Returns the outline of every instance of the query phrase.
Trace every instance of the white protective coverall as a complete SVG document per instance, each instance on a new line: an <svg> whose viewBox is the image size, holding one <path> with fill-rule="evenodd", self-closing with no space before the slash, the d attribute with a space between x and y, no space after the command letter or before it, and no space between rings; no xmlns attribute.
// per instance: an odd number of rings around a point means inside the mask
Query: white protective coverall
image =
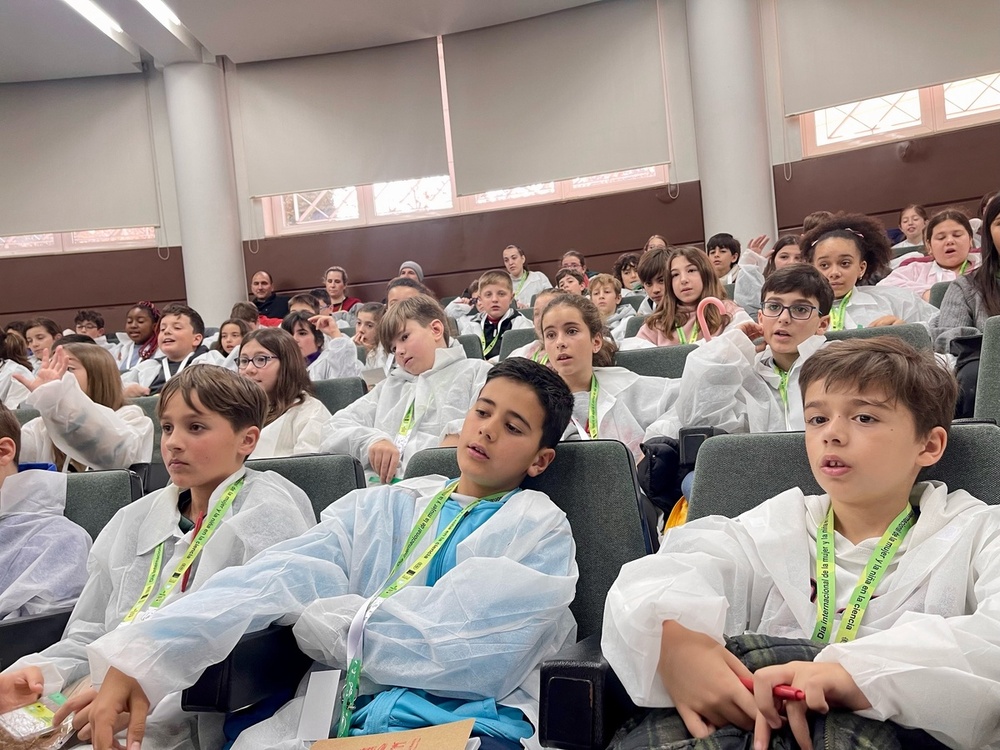
<svg viewBox="0 0 1000 750"><path fill-rule="evenodd" d="M152 358L139 362L135 367L122 373L122 380L125 385L136 383L148 388L164 370L165 364L165 355L160 350ZM226 358L221 353L210 350L181 362L182 366L171 377L177 374L186 367L196 364L208 364L220 366L225 366Z"/></svg>
<svg viewBox="0 0 1000 750"><path fill-rule="evenodd" d="M939 310L909 290L883 286L856 286L846 308L844 328L848 330L865 327L880 317L892 315L901 319L908 323L928 323ZM840 303L835 300L834 309Z"/></svg>
<svg viewBox="0 0 1000 750"><path fill-rule="evenodd" d="M103 635L116 630L142 593L156 546L164 544L163 562L155 589L157 593L177 566L192 540L194 531L180 532L179 488L172 484L121 509L96 539L87 565L89 578L68 624L62 640L39 653L23 657L4 671L35 665L42 669L46 694L62 689L88 674L89 668L85 647ZM245 473L246 481L198 557L187 591L177 584L163 605L168 608L205 584L209 578L225 568L242 565L258 553L276 543L298 536L315 524L315 515L305 492L276 474L242 469L222 482L208 501L211 509L230 484ZM197 715L180 712L179 694L164 702L150 719L143 745L144 750L192 748L196 731L203 747L221 747L221 714L199 723ZM120 629L128 642L133 624Z"/></svg>
<svg viewBox="0 0 1000 750"><path fill-rule="evenodd" d="M365 368L358 358L357 347L354 343L352 338L344 335L335 338L325 337L324 347L317 358L307 366L310 379L314 381L337 378L360 377Z"/></svg>
<svg viewBox="0 0 1000 750"><path fill-rule="evenodd" d="M326 406L313 396L306 395L303 403L294 405L274 421L264 427L251 458L256 459L285 457L319 452L331 415Z"/></svg>
<svg viewBox="0 0 1000 750"><path fill-rule="evenodd" d="M11 359L0 360L0 403L10 409L17 409L29 394L28 388L12 377L16 372L32 380L32 371L18 364Z"/></svg>
<svg viewBox="0 0 1000 750"><path fill-rule="evenodd" d="M728 433L804 431L803 403L798 383L802 365L810 356L828 343L824 336L812 336L799 345L799 356L790 369L786 392L787 404L781 397L779 388L780 380L770 347L757 354L753 343L741 330L730 330L701 345L687 356L677 398L673 407L646 430L645 438L663 436L676 438L683 427L717 427Z"/></svg>
<svg viewBox="0 0 1000 750"><path fill-rule="evenodd" d="M55 446L70 459L93 469L125 469L134 464L151 462L152 456L154 427L152 421L138 406L127 404L116 411L92 401L80 388L73 373L65 373L61 379L41 385L24 401L24 405L38 410L42 415L23 425L21 439L21 460L26 463L39 462L55 463ZM56 468L66 470L65 464Z"/></svg>
<svg viewBox="0 0 1000 750"><path fill-rule="evenodd" d="M640 446L647 428L666 413L674 403L680 388L680 380L639 375L627 369L618 367L594 367L593 372L599 385L597 403L598 439L613 439L624 443L637 463L643 456ZM579 419L575 414L564 435L563 440L589 439L589 434L586 430L586 419ZM589 407L589 390L585 395Z"/></svg>
<svg viewBox="0 0 1000 750"><path fill-rule="evenodd" d="M848 671L873 707L859 715L923 729L953 748L1000 748L1000 508L990 507L961 490L949 494L943 483L917 483L909 500L920 507L919 519L904 539L871 600L855 641L827 645L815 661L838 663ZM787 638L811 638L816 621L816 605L811 596L816 566L816 533L829 508L829 496L806 496L796 487L733 519L713 515L667 531L659 552L624 566L606 601L602 643L603 652L635 702L644 706L673 706L657 670L663 622L670 619L722 642L722 636L752 632ZM837 532L835 540L837 616L834 630L879 539L853 544Z"/></svg>
<svg viewBox="0 0 1000 750"><path fill-rule="evenodd" d="M533 297L545 290L552 288L552 284L548 277L542 272L538 271L527 271L525 276L515 279L512 276L512 282L514 290L514 298L519 308L531 306Z"/></svg>
<svg viewBox="0 0 1000 750"><path fill-rule="evenodd" d="M373 471L367 455L371 445L380 440L396 441L409 405L414 403L414 424L402 450L396 477L403 477L408 459L419 450L438 446L445 435L458 433L468 411L477 399L491 365L483 360L468 360L461 346L437 349L431 369L417 376L409 374L401 367L394 367L386 378L364 396L332 416L321 448L322 452L352 455L361 462L366 472Z"/></svg>
<svg viewBox="0 0 1000 750"><path fill-rule="evenodd" d="M66 500L66 475L58 472L29 470L8 477L0 488L0 620L45 613L74 605L86 582L86 562L92 541L86 531L63 516Z"/></svg>
<svg viewBox="0 0 1000 750"><path fill-rule="evenodd" d="M432 586L426 586L427 568L376 610L366 625L360 695L376 693L390 686L416 687L441 696L474 700L488 698L523 711L532 725L537 726L540 663L574 640L576 624L569 610L578 576L572 533L565 515L542 492L523 490L510 496L489 520L456 546L456 564ZM352 619L368 598L381 591L415 521L447 479L429 475L397 484L354 491L326 509L319 525L301 537L275 546L249 564L220 574L197 594L124 631L114 631L89 647L94 679L100 680L111 666L137 678L153 706L166 695L193 684L203 670L228 655L244 633L260 630L277 620L292 624L301 650L318 661L345 669L347 633ZM294 738L302 699L296 699L276 716L241 735L237 748L307 748L305 743L280 741ZM428 532L407 560L412 562L428 547L437 534Z"/></svg>

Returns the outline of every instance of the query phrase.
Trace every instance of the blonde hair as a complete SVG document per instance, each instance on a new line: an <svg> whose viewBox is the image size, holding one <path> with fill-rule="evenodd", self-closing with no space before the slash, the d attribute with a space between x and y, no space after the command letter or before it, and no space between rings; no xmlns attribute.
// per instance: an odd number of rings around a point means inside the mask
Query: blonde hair
<svg viewBox="0 0 1000 750"><path fill-rule="evenodd" d="M589 285L589 289L592 295L595 288L611 287L616 296L621 296L623 287L620 280L608 274L602 273L590 279Z"/></svg>
<svg viewBox="0 0 1000 750"><path fill-rule="evenodd" d="M714 297L721 300L727 299L724 290L713 269L706 254L698 248L691 246L682 246L669 249L664 262L664 295L656 310L645 320L646 325L667 335L672 335L675 330L684 326L690 318L692 311L681 309L680 301L675 296L670 275L673 261L678 258L683 258L689 261L698 269L703 287L699 301L707 297ZM705 311L705 319L712 335L716 334L730 322L730 316L721 314L717 308L710 306Z"/></svg>
<svg viewBox="0 0 1000 750"><path fill-rule="evenodd" d="M388 308L379 323L378 332L380 344L386 352L391 352L393 348L393 342L410 320L417 322L421 326L426 327L436 320L442 323L445 346L450 344L448 320L444 311L438 301L426 295L420 294L413 297L403 300ZM509 275L504 274L508 281Z"/></svg>
<svg viewBox="0 0 1000 750"><path fill-rule="evenodd" d="M87 373L87 396L94 402L116 411L125 405L121 376L113 356L105 349L98 345L82 343L71 343L58 345L79 361Z"/></svg>
<svg viewBox="0 0 1000 750"><path fill-rule="evenodd" d="M513 293L513 284L510 275L505 271L495 270L491 270L483 273L479 278L479 289L483 289L488 285L501 285Z"/></svg>

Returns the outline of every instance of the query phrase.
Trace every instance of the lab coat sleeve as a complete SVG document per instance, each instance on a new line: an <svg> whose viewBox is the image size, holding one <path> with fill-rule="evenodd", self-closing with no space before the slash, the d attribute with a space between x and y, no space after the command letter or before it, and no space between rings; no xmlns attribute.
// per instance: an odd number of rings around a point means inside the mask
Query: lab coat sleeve
<svg viewBox="0 0 1000 750"><path fill-rule="evenodd" d="M973 614L948 618L933 614L910 612L903 615L890 629L870 634L849 643L828 645L817 657L815 661L838 663L846 669L872 705L871 709L860 712L864 716L924 729L948 746L958 748L995 747L1000 740L1000 529L993 527L972 563L969 579L973 584L970 597L976 604Z"/></svg>
<svg viewBox="0 0 1000 750"><path fill-rule="evenodd" d="M761 308L761 293L764 281L763 273L760 268L754 265L744 265L740 264L741 269L735 282L734 301L747 312L758 312ZM743 255L747 255L751 251L745 251Z"/></svg>
<svg viewBox="0 0 1000 750"><path fill-rule="evenodd" d="M22 404L30 395L30 391L21 383L11 376L9 380L6 392L3 396L2 401L3 405L12 410L19 408ZM16 371L30 378L30 371L18 369Z"/></svg>
<svg viewBox="0 0 1000 750"><path fill-rule="evenodd" d="M52 444L48 437L44 422L41 417L36 417L21 427L20 463L53 463L55 458Z"/></svg>
<svg viewBox="0 0 1000 750"><path fill-rule="evenodd" d="M668 531L657 554L646 556L625 565L609 592L605 606L602 640L602 651L636 705L652 707L673 706L672 701L657 671L664 621L675 621L689 629L707 634L722 644L724 633L743 633L751 617L751 596L756 585L766 589L766 582L755 583L756 578L766 575L762 566L755 566L749 551L752 547L743 528L736 521L719 517L709 517Z"/></svg>
<svg viewBox="0 0 1000 750"><path fill-rule="evenodd" d="M938 314L937 308L922 299L914 292L902 289L890 287L876 288L889 303L892 314L908 323L927 323Z"/></svg>
<svg viewBox="0 0 1000 750"><path fill-rule="evenodd" d="M24 403L39 411L49 439L64 453L73 459L95 469L124 469L135 463L147 463L151 461L153 441L153 423L138 406L127 405L116 411L95 403L81 390L75 377L67 372L61 379L39 386Z"/></svg>
<svg viewBox="0 0 1000 750"><path fill-rule="evenodd" d="M680 389L681 380L651 376L642 376L619 397L624 397L626 407L643 431L665 415L675 405Z"/></svg>
<svg viewBox="0 0 1000 750"><path fill-rule="evenodd" d="M109 562L112 546L119 532L121 513L112 519L99 536L90 552L87 562L87 581L73 610L61 640L38 653L25 656L3 671L9 672L28 666L37 666L42 669L46 693L57 691L87 675L89 669L85 647L106 633L106 612L114 593Z"/></svg>
<svg viewBox="0 0 1000 750"><path fill-rule="evenodd" d="M918 295L922 294L928 286L926 274L921 273L921 264L914 263L895 269L885 278L877 283L878 288L893 287L909 291Z"/></svg>
<svg viewBox="0 0 1000 750"><path fill-rule="evenodd" d="M325 337L325 343L322 351L310 371L320 373L323 377L315 377L314 379L327 379L353 377L359 377L365 368L358 359L356 346L351 338L343 334L337 337Z"/></svg>
<svg viewBox="0 0 1000 750"><path fill-rule="evenodd" d="M324 522L296 538L279 543L243 565L219 571L197 591L166 606L149 619L111 632L87 648L94 684L101 682L111 666L137 679L153 706L166 695L194 684L206 668L225 659L245 633L258 631L279 620L293 622L311 601L349 594L348 574L353 532L353 493L335 503L338 513L325 515Z"/></svg>
<svg viewBox="0 0 1000 750"><path fill-rule="evenodd" d="M573 537L564 515L546 502L548 509L531 517L533 522L504 527L500 511L489 521L498 540L489 554L463 556L460 544L457 564L432 586L411 584L387 600L370 619L365 629L363 675L376 684L425 689L444 696L468 699L487 697L499 699L511 693L545 656L553 655L566 638L566 611L574 596L577 573ZM364 601L357 597L337 597L315 602L306 609L294 630L303 652L327 664L345 663L347 626Z"/></svg>
<svg viewBox="0 0 1000 750"><path fill-rule="evenodd" d="M379 398L385 390L384 383L389 381L382 381L364 396L332 416L322 442L322 452L351 455L366 465L368 461L368 451L372 444L383 439L392 440L393 436L375 426Z"/></svg>
<svg viewBox="0 0 1000 750"><path fill-rule="evenodd" d="M728 433L747 432L747 414L742 392L744 379L751 371L756 352L753 344L742 331L733 329L696 348L687 358L676 401L671 410L649 427L645 437L663 436L676 437L680 428L700 426L717 427Z"/></svg>

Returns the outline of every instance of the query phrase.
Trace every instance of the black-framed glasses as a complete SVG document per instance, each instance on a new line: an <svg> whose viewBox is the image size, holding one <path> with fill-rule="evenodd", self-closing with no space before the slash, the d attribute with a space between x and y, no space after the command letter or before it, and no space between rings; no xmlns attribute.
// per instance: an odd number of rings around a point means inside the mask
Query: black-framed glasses
<svg viewBox="0 0 1000 750"><path fill-rule="evenodd" d="M762 306L761 312L764 316L774 318L780 317L784 311L788 311L791 318L797 320L807 320L811 317L814 310L819 311L818 307L812 305L802 304L784 305L775 301L765 301Z"/></svg>
<svg viewBox="0 0 1000 750"><path fill-rule="evenodd" d="M279 359L279 357L272 355L256 355L250 358L241 356L237 360L237 365L239 369L244 369L252 363L256 369L262 369L266 367L270 361Z"/></svg>

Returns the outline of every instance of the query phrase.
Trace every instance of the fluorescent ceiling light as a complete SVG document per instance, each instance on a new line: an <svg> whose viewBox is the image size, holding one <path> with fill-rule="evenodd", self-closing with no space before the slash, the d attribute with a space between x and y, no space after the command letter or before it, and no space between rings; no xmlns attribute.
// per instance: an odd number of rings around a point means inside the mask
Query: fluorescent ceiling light
<svg viewBox="0 0 1000 750"><path fill-rule="evenodd" d="M114 38L114 34L122 34L123 30L118 23L91 0L62 0L68 5L85 18L92 24L108 36Z"/></svg>
<svg viewBox="0 0 1000 750"><path fill-rule="evenodd" d="M164 26L170 29L171 25L176 26L180 26L181 22L178 16L161 0L137 0L140 4Z"/></svg>

